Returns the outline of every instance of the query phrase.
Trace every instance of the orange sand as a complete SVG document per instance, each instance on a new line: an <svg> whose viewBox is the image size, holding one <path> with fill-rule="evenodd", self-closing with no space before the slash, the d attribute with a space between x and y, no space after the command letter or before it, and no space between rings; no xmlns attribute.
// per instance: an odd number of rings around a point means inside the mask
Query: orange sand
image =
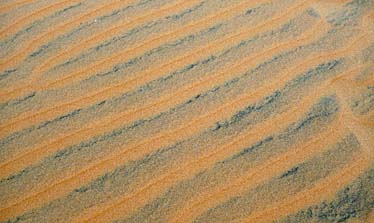
<svg viewBox="0 0 374 223"><path fill-rule="evenodd" d="M369 0L250 0L112 0L108 1L82 0L0 0L0 222L321 222L373 222L374 136L374 0Z"/></svg>

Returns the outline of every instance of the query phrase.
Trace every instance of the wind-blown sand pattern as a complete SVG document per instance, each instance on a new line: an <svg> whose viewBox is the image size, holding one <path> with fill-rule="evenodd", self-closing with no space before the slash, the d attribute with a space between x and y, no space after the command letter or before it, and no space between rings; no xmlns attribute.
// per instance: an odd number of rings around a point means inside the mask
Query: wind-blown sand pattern
<svg viewBox="0 0 374 223"><path fill-rule="evenodd" d="M106 1L84 0L0 0L0 222L275 222L280 223L303 222L374 222L374 65L374 0L114 0Z"/></svg>

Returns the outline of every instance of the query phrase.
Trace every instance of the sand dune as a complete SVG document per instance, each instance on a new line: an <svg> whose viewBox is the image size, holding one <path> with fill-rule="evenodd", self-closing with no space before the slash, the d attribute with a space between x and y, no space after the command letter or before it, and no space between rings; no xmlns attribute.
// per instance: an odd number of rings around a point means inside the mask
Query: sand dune
<svg viewBox="0 0 374 223"><path fill-rule="evenodd" d="M0 0L0 222L372 222L374 201L373 179L374 139L374 65L374 1L370 0L279 0L113 0L107 1L81 0Z"/></svg>

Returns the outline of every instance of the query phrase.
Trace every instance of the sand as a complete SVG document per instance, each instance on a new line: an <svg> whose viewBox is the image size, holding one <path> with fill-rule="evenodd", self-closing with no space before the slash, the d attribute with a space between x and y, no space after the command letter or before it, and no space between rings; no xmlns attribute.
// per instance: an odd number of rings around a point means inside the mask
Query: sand
<svg viewBox="0 0 374 223"><path fill-rule="evenodd" d="M112 0L106 1L84 0L0 0L0 222L279 222L374 222L374 73L374 0Z"/></svg>

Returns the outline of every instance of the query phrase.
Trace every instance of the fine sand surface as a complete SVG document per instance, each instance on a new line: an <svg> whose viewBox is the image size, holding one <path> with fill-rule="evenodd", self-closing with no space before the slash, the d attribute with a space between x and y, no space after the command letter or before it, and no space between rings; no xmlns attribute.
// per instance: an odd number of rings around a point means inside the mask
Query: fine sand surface
<svg viewBox="0 0 374 223"><path fill-rule="evenodd" d="M193 222L271 222L284 223L315 222L374 222L374 0L0 0L0 222L132 222L136 223Z"/></svg>

